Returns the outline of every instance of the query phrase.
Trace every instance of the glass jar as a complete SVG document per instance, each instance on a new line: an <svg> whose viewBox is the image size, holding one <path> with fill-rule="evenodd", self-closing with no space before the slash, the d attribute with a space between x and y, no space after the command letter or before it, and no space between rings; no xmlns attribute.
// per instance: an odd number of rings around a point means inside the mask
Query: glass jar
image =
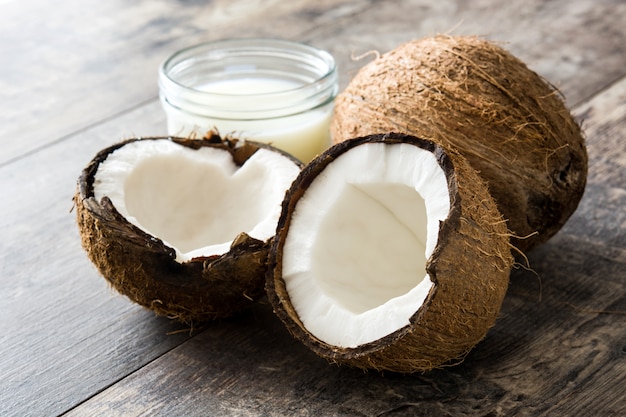
<svg viewBox="0 0 626 417"><path fill-rule="evenodd" d="M211 129L217 129L222 136L232 133L235 137L270 143L306 163L330 145L329 126L338 87L335 59L328 52L303 44L284 40L268 39L238 39L205 43L176 52L162 64L159 70L160 98L167 117L168 133L173 136L202 137Z"/></svg>

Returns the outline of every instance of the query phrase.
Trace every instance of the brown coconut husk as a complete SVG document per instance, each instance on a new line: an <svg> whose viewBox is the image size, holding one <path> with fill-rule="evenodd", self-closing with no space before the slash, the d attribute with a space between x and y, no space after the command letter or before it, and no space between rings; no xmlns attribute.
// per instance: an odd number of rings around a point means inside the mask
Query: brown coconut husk
<svg viewBox="0 0 626 417"><path fill-rule="evenodd" d="M459 362L477 344L483 339L496 320L506 291L513 260L510 250L509 235L504 221L484 182L461 155L453 151L446 151L434 142L400 134L380 134L349 140L332 147L306 166L287 193L277 231L270 253L267 286L268 297L277 315L296 338L320 356L333 362L365 369L386 370L405 373L425 371ZM439 239L434 252L427 262L427 272L434 285L424 304L413 314L409 325L379 340L354 348L332 346L318 339L305 328L291 302L282 275L283 246L290 229L290 221L299 200L306 192L308 187L335 158L357 146L377 142L388 144L409 143L431 152L436 156L448 180L451 207L448 218L440 224Z"/></svg>
<svg viewBox="0 0 626 417"><path fill-rule="evenodd" d="M406 43L364 66L337 98L334 118L331 127L333 141L338 142L357 136L394 131L422 137L455 149L464 156L487 183L491 193L515 237L512 243L522 251L527 251L546 241L562 227L577 207L585 188L587 173L587 156L583 135L580 128L566 107L559 91L530 69L521 61L496 44L476 37L457 37L440 35Z"/></svg>
<svg viewBox="0 0 626 417"><path fill-rule="evenodd" d="M176 262L174 249L165 245L158 237L152 236L127 221L116 209L106 196L101 202L94 199L93 182L99 165L112 152L128 143L140 140L155 140L164 138L155 137L128 140L100 151L82 172L74 199L82 245L94 265L113 288L133 301L162 315L190 324L227 317L244 310L264 294L264 279L269 243L260 241L242 233L235 237L229 252L221 256L199 257L183 263ZM248 141L240 142L235 139L222 139L218 134L210 134L206 140L167 138L181 145L195 149L208 146L219 148L231 153L235 163L241 166L256 150L263 147L280 152L268 145ZM292 158L295 163L300 166L300 162Z"/></svg>

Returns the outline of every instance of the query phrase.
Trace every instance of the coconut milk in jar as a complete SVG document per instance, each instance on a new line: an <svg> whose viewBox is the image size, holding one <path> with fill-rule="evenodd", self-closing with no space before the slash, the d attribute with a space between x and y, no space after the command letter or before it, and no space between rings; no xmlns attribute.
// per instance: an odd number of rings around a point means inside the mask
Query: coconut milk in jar
<svg viewBox="0 0 626 417"><path fill-rule="evenodd" d="M166 60L159 69L160 98L167 117L168 133L173 136L192 137L203 137L210 129L217 129L221 135L233 134L239 138L269 143L291 154L306 163L330 145L329 125L338 88L336 63L329 53L304 44L284 40L266 39L237 39L212 42L198 45L179 51Z"/></svg>

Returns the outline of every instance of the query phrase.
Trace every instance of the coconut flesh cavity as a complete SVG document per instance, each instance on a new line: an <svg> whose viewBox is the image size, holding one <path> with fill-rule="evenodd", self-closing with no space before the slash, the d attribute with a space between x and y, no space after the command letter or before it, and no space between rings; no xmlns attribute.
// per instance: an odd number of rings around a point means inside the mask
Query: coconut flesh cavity
<svg viewBox="0 0 626 417"><path fill-rule="evenodd" d="M298 161L268 145L222 139L215 134L208 140L153 138L127 141L101 151L82 174L76 199L79 225L83 244L91 259L109 282L119 291L140 304L166 315L188 322L227 316L242 309L263 293L268 241L274 234L285 190L301 169Z"/></svg>
<svg viewBox="0 0 626 417"><path fill-rule="evenodd" d="M441 35L407 42L365 65L353 78L345 90L338 95L331 127L332 138L336 142L374 133L401 132L432 140L447 147L452 147L467 159L472 166L488 184L490 191L514 236L512 242L520 251L527 251L546 241L562 227L577 207L585 188L587 173L587 155L583 135L557 90L510 53L495 43L475 37Z"/></svg>
<svg viewBox="0 0 626 417"><path fill-rule="evenodd" d="M234 161L231 154L223 149L212 147L192 149L166 139L157 140L132 142L110 154L98 167L94 183L94 198L99 201L108 196L116 210L129 221L147 233L157 237L176 251L176 260L181 263L199 257L222 255L228 251L234 238L241 232L245 232L251 237L264 242L273 236L280 211L280 202L291 181L300 169L282 154L265 149L258 150L240 167Z"/></svg>
<svg viewBox="0 0 626 417"><path fill-rule="evenodd" d="M440 221L446 220L450 207L446 176L432 153L409 144L393 146L378 143L356 147L346 156L339 158L327 167L324 175L312 183L298 203L298 212L291 218L290 230L284 241L282 273L292 302L296 307L300 318L308 330L322 341L341 347L354 347L377 340L408 324L410 318L422 305L433 285L426 272L426 260L431 256L437 241ZM382 257L386 262L372 261Z"/></svg>
<svg viewBox="0 0 626 417"><path fill-rule="evenodd" d="M484 184L463 158L430 142L401 134L384 134L353 139L332 147L308 165L293 183L285 198L276 236L270 251L267 293L275 311L295 337L321 356L333 361L359 367L407 372L428 370L461 358L482 339L495 320L505 293L512 261L506 226Z"/></svg>

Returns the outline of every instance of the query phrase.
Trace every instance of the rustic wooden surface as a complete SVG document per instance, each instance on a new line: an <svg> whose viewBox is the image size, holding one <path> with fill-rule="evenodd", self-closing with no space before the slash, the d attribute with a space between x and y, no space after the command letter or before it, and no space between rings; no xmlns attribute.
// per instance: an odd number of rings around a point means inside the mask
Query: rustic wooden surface
<svg viewBox="0 0 626 417"><path fill-rule="evenodd" d="M518 0L509 2L449 0L317 0L116 1L86 1L0 0L0 385L0 416L109 415L138 416L513 416L626 416L626 26L626 3L622 0ZM202 41L231 37L268 36L304 41L331 51L340 63L341 86L373 55L352 59L369 51L385 52L405 40L441 32L481 35L504 43L507 48L560 88L586 131L590 158L589 183L580 207L563 230L549 242L528 254L533 270L515 269L501 315L485 340L460 365L421 375L377 374L331 365L313 355L291 338L264 303L238 318L213 323L195 332L134 305L108 288L81 250L71 200L79 172L98 150L129 136L165 134L164 118L157 98L156 73L159 63L175 50Z"/></svg>

